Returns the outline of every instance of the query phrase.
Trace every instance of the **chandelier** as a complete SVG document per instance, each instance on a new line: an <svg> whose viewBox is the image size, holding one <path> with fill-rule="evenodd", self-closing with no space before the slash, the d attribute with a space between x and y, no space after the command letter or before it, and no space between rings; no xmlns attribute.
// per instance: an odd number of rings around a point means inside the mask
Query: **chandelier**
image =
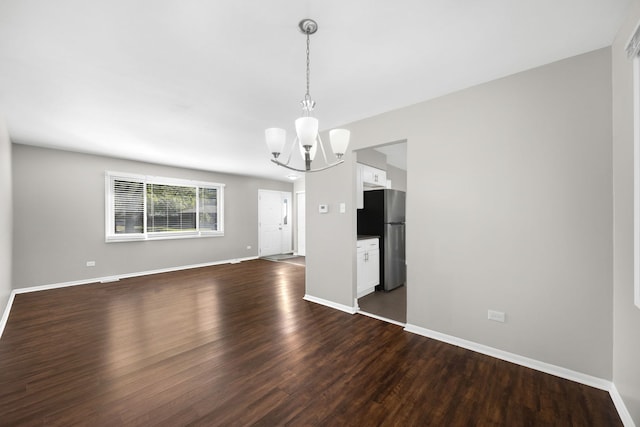
<svg viewBox="0 0 640 427"><path fill-rule="evenodd" d="M301 103L303 115L295 120L296 137L285 155L287 159L283 162L280 158L286 144L286 130L281 128L269 128L265 130L265 136L268 149L273 155L272 162L288 169L300 172L314 172L324 170L345 162L342 158L348 146L350 137L350 131L345 129L334 129L329 132L331 149L337 160L333 162L328 161L326 150L318 132L319 125L317 118L310 116L316 104L311 98L309 92L310 70L310 35L315 33L318 27L316 21L309 19L303 19L298 25L301 32L306 35L306 93ZM292 154L298 148L305 162L304 170L291 165ZM318 147L322 155L323 161L320 166L312 169L311 164L315 157Z"/></svg>

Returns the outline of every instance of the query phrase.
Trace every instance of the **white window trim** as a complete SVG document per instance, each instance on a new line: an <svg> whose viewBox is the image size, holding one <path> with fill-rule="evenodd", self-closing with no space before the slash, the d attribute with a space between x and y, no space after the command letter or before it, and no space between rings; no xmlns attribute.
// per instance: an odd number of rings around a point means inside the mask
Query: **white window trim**
<svg viewBox="0 0 640 427"><path fill-rule="evenodd" d="M634 221L634 249L633 253L634 263L634 303L640 309L640 57L636 55L633 61L633 70L634 80L633 85L634 89L634 106L633 110L634 120L634 151L633 155L634 171L634 183L633 187L634 197L634 209L633 213Z"/></svg>
<svg viewBox="0 0 640 427"><path fill-rule="evenodd" d="M628 58L633 61L633 124L634 128L633 157L633 242L633 270L634 292L634 304L640 309L640 21L632 33L626 45L626 51Z"/></svg>
<svg viewBox="0 0 640 427"><path fill-rule="evenodd" d="M119 242L195 238L224 236L224 192L225 184L201 181L144 175L123 172L105 171L105 242ZM114 179L118 179L142 182L145 186L143 225L145 231L147 227L147 210L146 183L182 186L190 186L202 188L217 188L218 214L218 230L190 231L168 233L164 232L149 232L126 234L116 234L111 230L114 230L114 207L112 189L112 183ZM199 227L199 216L197 213L196 218L197 229Z"/></svg>

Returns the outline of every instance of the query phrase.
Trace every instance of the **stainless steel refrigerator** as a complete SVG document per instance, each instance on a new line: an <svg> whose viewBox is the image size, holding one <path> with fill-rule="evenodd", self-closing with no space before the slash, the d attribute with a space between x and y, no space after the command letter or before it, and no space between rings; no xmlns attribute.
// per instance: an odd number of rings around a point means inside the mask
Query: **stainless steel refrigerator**
<svg viewBox="0 0 640 427"><path fill-rule="evenodd" d="M357 230L359 235L380 236L380 287L386 291L392 290L406 283L405 240L405 207L406 193L398 190L384 189L364 191L364 208L358 210L357 219Z"/></svg>

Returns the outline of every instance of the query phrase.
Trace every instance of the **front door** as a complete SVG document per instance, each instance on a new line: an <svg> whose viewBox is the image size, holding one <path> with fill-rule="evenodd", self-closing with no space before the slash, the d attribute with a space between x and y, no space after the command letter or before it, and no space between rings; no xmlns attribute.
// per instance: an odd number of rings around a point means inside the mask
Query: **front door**
<svg viewBox="0 0 640 427"><path fill-rule="evenodd" d="M259 256L266 256L287 253L291 252L291 192L285 192L266 190L259 190Z"/></svg>

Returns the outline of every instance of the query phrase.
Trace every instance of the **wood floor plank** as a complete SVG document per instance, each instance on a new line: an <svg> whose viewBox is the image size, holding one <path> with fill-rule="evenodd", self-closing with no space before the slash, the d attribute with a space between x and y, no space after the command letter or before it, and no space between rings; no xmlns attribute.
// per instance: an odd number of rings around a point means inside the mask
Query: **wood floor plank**
<svg viewBox="0 0 640 427"><path fill-rule="evenodd" d="M17 295L0 346L0 425L183 426L366 426L622 426L608 393L407 332L400 327L363 316L351 315L303 300L305 267L289 263L256 260L245 262L128 279L115 283L86 285Z"/></svg>

